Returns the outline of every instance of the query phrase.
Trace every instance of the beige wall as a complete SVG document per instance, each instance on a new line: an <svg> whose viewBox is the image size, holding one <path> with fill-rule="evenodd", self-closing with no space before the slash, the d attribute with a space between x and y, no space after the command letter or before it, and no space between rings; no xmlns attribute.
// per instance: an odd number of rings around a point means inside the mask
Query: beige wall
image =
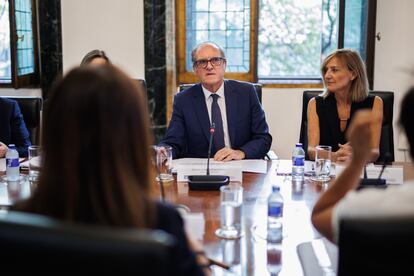
<svg viewBox="0 0 414 276"><path fill-rule="evenodd" d="M399 106L403 96L407 89L414 84L414 76L407 72L410 71L414 72L414 55L412 50L414 43L414 34L412 29L414 25L414 17L411 15L414 10L414 1L410 0L398 0L394 1L382 0L378 0L377 15L377 32L381 32L381 40L376 42L376 48L374 89L383 90L390 90L395 92L394 113L394 140L396 160L405 160L403 149L407 148L404 135L401 136L397 122L400 110Z"/></svg>
<svg viewBox="0 0 414 276"><path fill-rule="evenodd" d="M116 1L106 0L65 0L61 1L62 19L63 67L65 71L79 64L83 56L92 49L104 49L115 65L119 66L127 72L134 78L144 78L145 74L144 57L144 30L143 7L143 1L131 0L120 0Z"/></svg>

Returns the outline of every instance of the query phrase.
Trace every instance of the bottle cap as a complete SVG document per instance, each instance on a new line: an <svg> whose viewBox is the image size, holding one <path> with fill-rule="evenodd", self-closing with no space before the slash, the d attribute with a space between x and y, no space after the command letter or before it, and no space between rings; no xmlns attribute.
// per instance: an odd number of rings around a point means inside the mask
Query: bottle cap
<svg viewBox="0 0 414 276"><path fill-rule="evenodd" d="M272 192L279 191L280 191L280 187L278 186L273 185L272 188Z"/></svg>
<svg viewBox="0 0 414 276"><path fill-rule="evenodd" d="M13 149L15 148L15 144L10 144L9 143L8 148Z"/></svg>
<svg viewBox="0 0 414 276"><path fill-rule="evenodd" d="M302 143L296 143L296 147L302 147Z"/></svg>

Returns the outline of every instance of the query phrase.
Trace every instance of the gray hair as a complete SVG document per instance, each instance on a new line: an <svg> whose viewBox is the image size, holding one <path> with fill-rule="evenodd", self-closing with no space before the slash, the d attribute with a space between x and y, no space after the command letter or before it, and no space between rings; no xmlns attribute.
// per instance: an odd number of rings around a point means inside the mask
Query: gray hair
<svg viewBox="0 0 414 276"><path fill-rule="evenodd" d="M220 51L221 57L225 58L225 53L223 48L219 45L213 42L209 41L205 41L205 42L200 43L193 48L191 52L191 56L192 62L193 64L196 60L196 54L199 49L205 46L211 46L218 49Z"/></svg>
<svg viewBox="0 0 414 276"><path fill-rule="evenodd" d="M96 58L101 58L106 60L108 64L111 64L111 61L103 50L96 49L87 53L82 60L80 65L82 66L91 63L92 60Z"/></svg>

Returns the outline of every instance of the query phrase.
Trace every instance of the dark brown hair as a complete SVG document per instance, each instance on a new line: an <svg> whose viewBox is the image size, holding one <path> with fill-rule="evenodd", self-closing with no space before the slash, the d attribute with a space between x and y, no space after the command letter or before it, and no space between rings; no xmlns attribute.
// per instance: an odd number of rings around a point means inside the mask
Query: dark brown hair
<svg viewBox="0 0 414 276"><path fill-rule="evenodd" d="M28 211L42 214L69 221L118 226L152 227L155 205L150 199L153 171L150 158L150 145L152 141L144 93L132 80L118 69L110 65L96 67L80 67L72 70L56 84L52 92L48 108L45 112L42 142L44 151L42 172L38 186L33 195L22 207Z"/></svg>
<svg viewBox="0 0 414 276"><path fill-rule="evenodd" d="M401 108L399 120L399 123L402 127L406 135L409 145L410 155L413 160L414 160L414 87L413 87L408 90L408 91L403 98L403 99L401 103Z"/></svg>
<svg viewBox="0 0 414 276"><path fill-rule="evenodd" d="M102 50L95 49L87 53L82 60L80 65L82 66L85 65L90 64L93 59L97 58L101 58L106 60L108 65L112 63L104 51Z"/></svg>

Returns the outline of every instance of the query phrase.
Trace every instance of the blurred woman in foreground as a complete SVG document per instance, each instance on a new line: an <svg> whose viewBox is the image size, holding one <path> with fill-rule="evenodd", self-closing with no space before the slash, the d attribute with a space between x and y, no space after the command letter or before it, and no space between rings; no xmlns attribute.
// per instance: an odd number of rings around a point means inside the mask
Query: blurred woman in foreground
<svg viewBox="0 0 414 276"><path fill-rule="evenodd" d="M175 208L159 203L151 198L151 187L154 177L150 154L150 146L152 142L144 93L130 78L113 66L103 66L95 67L87 66L74 69L55 85L48 107L45 111L42 146L44 151L42 172L37 189L29 199L18 204L14 209L45 215L68 222L82 223L115 227L128 227L160 229L172 234L178 242L179 254L173 257L177 266L171 270L173 275L204 275L199 265L207 264L208 260L202 255L195 255L193 251L201 251L194 242L188 240L184 231L183 221Z"/></svg>

